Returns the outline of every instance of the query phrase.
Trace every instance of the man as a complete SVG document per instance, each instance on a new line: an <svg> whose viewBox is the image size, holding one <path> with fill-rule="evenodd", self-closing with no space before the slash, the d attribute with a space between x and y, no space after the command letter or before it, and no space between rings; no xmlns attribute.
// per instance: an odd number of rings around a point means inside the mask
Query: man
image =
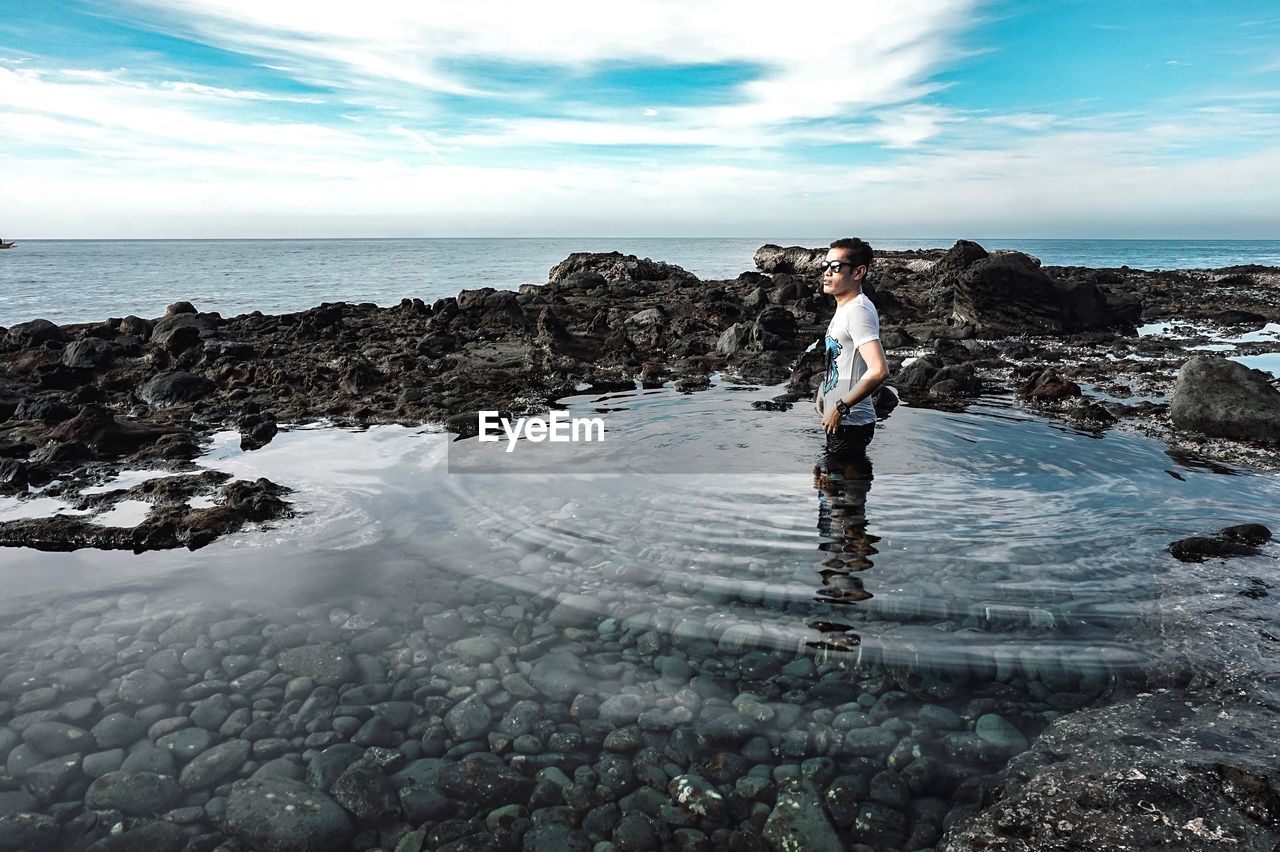
<svg viewBox="0 0 1280 852"><path fill-rule="evenodd" d="M826 331L826 370L815 401L827 438L826 452L829 460L860 456L873 437L876 415L872 395L888 375L884 351L879 339L878 314L874 305L862 291L873 256L872 247L858 238L846 238L832 242L821 267L824 293L835 298L836 311Z"/></svg>

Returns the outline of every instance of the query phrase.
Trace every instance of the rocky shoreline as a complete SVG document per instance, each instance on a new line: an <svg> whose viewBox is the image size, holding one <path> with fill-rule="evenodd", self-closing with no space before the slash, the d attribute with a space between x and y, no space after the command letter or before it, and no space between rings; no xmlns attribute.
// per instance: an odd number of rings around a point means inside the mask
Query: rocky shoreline
<svg viewBox="0 0 1280 852"><path fill-rule="evenodd" d="M887 849L1254 848L1280 841L1273 708L1260 690L1175 671L1162 682L1133 684L1114 672L1023 666L960 685L846 652L788 655L737 634L646 620L607 586L493 590L455 581L390 598L359 597L301 609L253 603L191 608L133 593L69 603L55 612L12 613L0 634L0 849L188 850L453 849ZM779 407L811 398L820 356L807 350L831 315L814 273L821 250L763 246L755 270L730 281L704 281L668 264L614 254L574 255L552 269L546 286L468 291L430 305L325 305L292 315L222 318L179 302L157 321L133 317L62 327L38 320L0 330L0 494L17 495L35 486L93 514L130 501L152 507L135 528L103 527L77 517L2 522L0 544L50 549L199 547L248 523L270 522L290 512L287 488L194 469L212 433L234 427L247 451L270 443L279 425L323 419L340 425L439 422L468 435L478 409L537 412L586 383L599 390L669 382L693 394L717 371L751 383L785 384ZM960 242L952 250L885 253L872 277L895 386L910 404L960 408L981 394L1003 395L1082 430L1129 429L1159 436L1190 459L1274 470L1280 393L1258 374L1192 348L1211 339L1194 328L1176 336L1137 337L1135 326L1155 320L1186 320L1243 332L1280 319L1280 270L1262 268L1161 272L1041 267L1035 259ZM1270 533L1253 524L1178 543L1189 559L1255 553ZM126 466L179 474L110 491L90 490Z"/></svg>
<svg viewBox="0 0 1280 852"><path fill-rule="evenodd" d="M617 254L575 254L551 269L546 285L525 285L517 292L480 288L428 304L409 298L392 308L338 303L277 317L253 313L228 319L178 302L156 321L130 317L62 327L40 319L0 329L0 493L13 495L57 481L45 494L76 500L80 489L124 465L187 470L211 432L238 428L245 449L263 446L279 424L325 419L339 425L442 422L461 436L473 433L477 409L536 412L585 384L599 390L673 381L682 392L705 388L714 370L748 382L787 384L779 406L812 396L821 355L805 349L820 336L832 311L815 271L823 250L764 246L756 254L757 269L726 281L701 281L678 266ZM1193 350L1207 339L1192 329L1183 337L1137 338L1138 323L1177 318L1245 331L1280 319L1280 270L1258 267L1163 272L1047 267L1019 252L988 253L979 245L963 241L951 249L883 253L871 276L895 387L912 404L959 407L980 393L1008 393L1038 412L1086 429L1127 428L1158 436L1178 451L1258 468L1279 469L1272 448L1280 436L1280 395L1254 372ZM182 498L158 501L152 517L131 531L103 533L72 519L0 523L0 545L20 546L174 547L203 545L251 520L265 521L288 511L280 488L270 483L234 483L215 496L216 510L185 511ZM1175 385L1178 372L1195 355L1208 378L1189 384L1180 407ZM1266 351L1276 344L1262 341L1240 349Z"/></svg>

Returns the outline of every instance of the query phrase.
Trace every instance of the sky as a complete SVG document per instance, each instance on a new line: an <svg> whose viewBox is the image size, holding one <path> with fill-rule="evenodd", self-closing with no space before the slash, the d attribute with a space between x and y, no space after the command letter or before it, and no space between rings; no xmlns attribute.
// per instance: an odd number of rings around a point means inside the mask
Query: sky
<svg viewBox="0 0 1280 852"><path fill-rule="evenodd" d="M1271 0L1058 0L921 0L764 3L720 0L333 2L321 0L4 0L0 32L0 237L29 238L568 236L739 236L846 233L877 237L1144 238L1280 239L1280 11Z"/></svg>

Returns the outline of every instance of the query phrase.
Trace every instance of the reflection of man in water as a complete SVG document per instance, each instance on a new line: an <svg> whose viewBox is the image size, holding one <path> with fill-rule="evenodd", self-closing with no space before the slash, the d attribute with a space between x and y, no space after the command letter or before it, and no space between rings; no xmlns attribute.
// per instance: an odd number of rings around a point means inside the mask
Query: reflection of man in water
<svg viewBox="0 0 1280 852"><path fill-rule="evenodd" d="M818 594L820 599L835 603L851 603L873 597L854 574L873 567L869 556L877 552L873 544L878 538L867 533L866 502L873 478L872 464L863 449L838 458L827 455L823 465L814 468L814 486L819 492L819 516L817 526L823 541L818 548L826 554L820 574L823 585Z"/></svg>
<svg viewBox="0 0 1280 852"><path fill-rule="evenodd" d="M819 530L825 540L819 547L825 552L818 599L831 603L850 604L872 597L856 574L872 566L868 556L876 552L873 543L877 538L866 533L866 501L873 475L866 449L874 435L876 416L872 395L889 374L879 336L878 316L874 304L861 292L872 258L872 249L860 239L843 239L833 242L822 265L824 292L836 299L836 311L826 331L826 366L815 403L827 437L823 465L814 468L815 486L820 492ZM857 637L844 625L822 622L813 625L825 633L821 647L836 648L857 644Z"/></svg>

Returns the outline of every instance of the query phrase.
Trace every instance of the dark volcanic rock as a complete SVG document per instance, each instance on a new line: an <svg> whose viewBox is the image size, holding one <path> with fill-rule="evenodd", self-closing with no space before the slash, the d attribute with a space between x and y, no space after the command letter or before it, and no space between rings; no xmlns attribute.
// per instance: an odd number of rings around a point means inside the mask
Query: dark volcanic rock
<svg viewBox="0 0 1280 852"><path fill-rule="evenodd" d="M1236 525L1222 529L1212 537L1190 537L1173 542L1169 546L1170 553L1182 562L1202 562L1205 558L1256 555L1261 552L1257 546L1271 539L1271 532L1266 526L1254 523Z"/></svg>
<svg viewBox="0 0 1280 852"><path fill-rule="evenodd" d="M1280 392L1270 384L1267 374L1251 369L1231 360L1199 356L1182 364L1170 406L1170 415L1175 426L1217 437L1265 441L1280 441Z"/></svg>
<svg viewBox="0 0 1280 852"><path fill-rule="evenodd" d="M974 819L950 831L937 848L946 852L974 852L978 850L1097 849L1273 849L1280 840L1280 784L1271 748L1280 736L1280 717L1262 703L1233 700L1231 713L1223 712L1219 700L1198 698L1180 690L1162 690L1102 708L1073 713L1056 719L1026 752L1015 757L1001 774L1003 796Z"/></svg>
<svg viewBox="0 0 1280 852"><path fill-rule="evenodd" d="M8 341L24 346L38 345L47 341L54 342L60 342L66 340L66 335L60 327L45 319L37 319L27 322L16 324L8 329L7 335Z"/></svg>
<svg viewBox="0 0 1280 852"><path fill-rule="evenodd" d="M958 240L933 267L932 272L941 279L953 278L966 270L975 263L989 257L988 252L978 243L967 240Z"/></svg>
<svg viewBox="0 0 1280 852"><path fill-rule="evenodd" d="M437 778L440 789L452 798L480 807L492 808L511 803L523 803L532 789L534 782L510 767L497 756L486 752L469 756L458 763L445 764L439 771Z"/></svg>
<svg viewBox="0 0 1280 852"><path fill-rule="evenodd" d="M611 283L651 281L674 281L697 282L697 277L678 266L631 255L623 255L618 252L604 253L574 253L551 269L549 273L549 283L555 284L563 280L573 279L576 286L581 286L585 275L596 274Z"/></svg>
<svg viewBox="0 0 1280 852"><path fill-rule="evenodd" d="M977 260L955 278L953 289L953 316L957 323L971 325L979 332L987 335L1052 334L1105 328L1112 324L1104 297L1093 284L1080 281L1062 281L1051 278L1027 255L1012 252Z"/></svg>
<svg viewBox="0 0 1280 852"><path fill-rule="evenodd" d="M225 830L250 848L272 852L326 852L345 848L353 830L350 819L342 808L328 795L301 782L283 779L261 781L242 781L233 786L227 803L224 826Z"/></svg>
<svg viewBox="0 0 1280 852"><path fill-rule="evenodd" d="M781 273L805 276L815 276L819 274L818 264L825 259L828 249L814 249L798 246L783 247L772 244L766 244L758 249L754 256L754 262L757 268L767 273Z"/></svg>
<svg viewBox="0 0 1280 852"><path fill-rule="evenodd" d="M214 384L207 378L183 371L175 371L160 374L148 381L139 394L144 401L151 405L160 407L195 402L205 398L214 388Z"/></svg>
<svg viewBox="0 0 1280 852"><path fill-rule="evenodd" d="M173 807L180 799L181 791L172 777L149 772L134 772L117 771L108 773L97 779L90 785L85 798L86 807L95 810L116 809L129 816L142 816L162 813Z"/></svg>
<svg viewBox="0 0 1280 852"><path fill-rule="evenodd" d="M242 417L236 426L241 434L241 449L248 451L259 449L269 443L278 434L278 425L274 417L270 414L253 414Z"/></svg>
<svg viewBox="0 0 1280 852"><path fill-rule="evenodd" d="M62 423L49 434L49 439L62 442L78 441L92 448L101 456L112 456L132 452L145 445L156 442L163 436L184 431L174 427L152 427L118 423L109 412L97 405L86 405L75 417Z"/></svg>
<svg viewBox="0 0 1280 852"><path fill-rule="evenodd" d="M115 352L113 345L108 341L95 338L87 338L75 342L67 346L64 351L62 360L64 365L72 368L89 369L95 369L107 366L114 360Z"/></svg>

